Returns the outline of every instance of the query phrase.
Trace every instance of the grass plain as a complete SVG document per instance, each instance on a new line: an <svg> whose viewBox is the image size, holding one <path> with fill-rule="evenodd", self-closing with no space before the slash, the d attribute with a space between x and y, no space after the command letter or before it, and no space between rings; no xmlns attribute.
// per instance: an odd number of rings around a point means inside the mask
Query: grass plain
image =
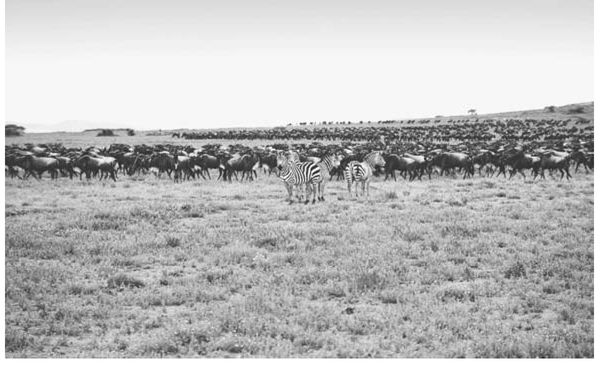
<svg viewBox="0 0 602 366"><path fill-rule="evenodd" d="M164 177L119 177L117 183L80 180L5 181L6 357L594 357L594 175L579 173L569 182L556 179L538 180L491 178L458 179L447 177L417 182L373 180L370 199L349 198L344 181L328 184L325 203L287 205L284 185L276 177L261 175L256 182L230 183L197 180L176 184Z"/></svg>

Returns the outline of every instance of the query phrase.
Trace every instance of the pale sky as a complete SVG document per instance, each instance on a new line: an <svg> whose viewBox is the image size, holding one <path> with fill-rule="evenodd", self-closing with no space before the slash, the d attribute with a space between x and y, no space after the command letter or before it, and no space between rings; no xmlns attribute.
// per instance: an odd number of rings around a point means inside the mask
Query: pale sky
<svg viewBox="0 0 602 366"><path fill-rule="evenodd" d="M537 108L593 100L594 38L593 0L419 0L407 1L224 0L6 0L6 119L37 130L71 120L111 127L121 126L139 129L203 128L280 125L304 121L380 120L466 113L472 107L483 113Z"/></svg>

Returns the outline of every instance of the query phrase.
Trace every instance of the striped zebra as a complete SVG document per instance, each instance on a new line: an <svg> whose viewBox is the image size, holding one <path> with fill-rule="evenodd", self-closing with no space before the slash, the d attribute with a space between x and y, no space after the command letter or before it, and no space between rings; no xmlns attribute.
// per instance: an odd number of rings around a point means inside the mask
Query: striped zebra
<svg viewBox="0 0 602 366"><path fill-rule="evenodd" d="M369 195L369 185L370 179L373 174L373 170L378 166L385 166L385 161L380 151L375 151L366 155L361 163L355 160L348 163L345 173L345 177L348 184L348 190L351 197L351 187L354 180L355 182L355 193L358 198L358 193L357 190L359 181L362 183L362 194L368 197Z"/></svg>
<svg viewBox="0 0 602 366"><path fill-rule="evenodd" d="M309 203L309 189L313 191L313 204L316 200L316 184L321 181L322 176L321 175L319 166L310 162L302 162L294 161L294 156L288 156L282 152L277 155L277 166L280 170L280 177L284 182L288 192L288 200L291 205L293 202L292 196L293 190L297 187L306 187L305 204ZM299 202L301 201L301 196L298 194Z"/></svg>
<svg viewBox="0 0 602 366"><path fill-rule="evenodd" d="M321 159L317 166L320 168L321 180L318 184L318 200L325 201L324 194L324 190L326 185L327 179L330 175L331 171L339 166L343 156L336 154L329 154Z"/></svg>

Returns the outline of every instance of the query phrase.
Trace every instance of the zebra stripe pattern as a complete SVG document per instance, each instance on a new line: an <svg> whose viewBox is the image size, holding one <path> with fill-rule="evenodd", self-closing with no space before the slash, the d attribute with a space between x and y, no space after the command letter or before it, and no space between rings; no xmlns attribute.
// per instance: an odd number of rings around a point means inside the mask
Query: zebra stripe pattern
<svg viewBox="0 0 602 366"><path fill-rule="evenodd" d="M355 192L357 198L358 196L357 188L360 181L362 184L362 193L369 197L369 185L370 179L376 166L384 166L385 162L384 159L379 151L375 151L366 155L362 162L354 161L349 162L345 171L345 177L347 181L349 194L351 195L351 187L353 182L355 181Z"/></svg>
<svg viewBox="0 0 602 366"><path fill-rule="evenodd" d="M309 201L309 190L312 189L313 193L313 203L315 203L316 195L316 184L321 181L322 177L320 173L320 168L315 163L307 162L300 163L291 160L282 154L279 154L277 159L278 161L278 166L281 170L280 177L284 182L289 195L288 201L292 204L292 192L295 186L299 186L306 185L306 205Z"/></svg>
<svg viewBox="0 0 602 366"><path fill-rule="evenodd" d="M332 170L340 165L341 157L337 155L331 154L324 157L318 164L320 170L321 176L321 180L318 184L318 200L325 201L324 196L324 190L327 182L327 178Z"/></svg>

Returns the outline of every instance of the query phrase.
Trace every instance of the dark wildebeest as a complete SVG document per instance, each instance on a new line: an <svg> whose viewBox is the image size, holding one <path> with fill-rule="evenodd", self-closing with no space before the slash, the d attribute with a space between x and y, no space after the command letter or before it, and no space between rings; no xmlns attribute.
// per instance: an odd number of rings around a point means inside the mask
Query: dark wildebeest
<svg viewBox="0 0 602 366"><path fill-rule="evenodd" d="M558 169L561 173L561 179L566 175L567 180L572 177L569 172L570 162L570 156L567 152L563 154L555 151L548 151L542 154L541 161L541 167L540 172L541 176L545 179L544 171L547 169L549 170Z"/></svg>
<svg viewBox="0 0 602 366"><path fill-rule="evenodd" d="M464 153L448 152L444 152L437 155L430 161L430 166L437 166L441 168L442 173L450 173L450 169L460 168L460 171L464 170L463 180L468 176L474 176L474 166L471 159L468 155Z"/></svg>
<svg viewBox="0 0 602 366"><path fill-rule="evenodd" d="M247 177L247 180L253 180L254 167L259 163L259 158L256 153L251 152L238 157L234 157L228 160L225 165L225 173L224 177L231 183L231 177L233 173L236 174L235 172L239 171L243 172L241 179L243 181L246 173ZM236 178L238 180L237 175Z"/></svg>
<svg viewBox="0 0 602 366"><path fill-rule="evenodd" d="M180 181L181 183L184 179L184 174L187 180L195 177L194 170L194 164L192 160L189 156L176 155L173 160L176 162L174 172L174 181L176 182Z"/></svg>
<svg viewBox="0 0 602 366"><path fill-rule="evenodd" d="M162 172L166 172L171 179L171 174L175 169L176 163L173 157L167 152L162 152L158 153L152 154L149 166L157 168L159 172L158 176L160 177Z"/></svg>
<svg viewBox="0 0 602 366"><path fill-rule="evenodd" d="M18 165L18 164L17 160L18 156L14 154L6 154L5 157L5 164L7 168L7 172L10 178L14 178L15 176L20 179L22 179L17 169Z"/></svg>
<svg viewBox="0 0 602 366"><path fill-rule="evenodd" d="M576 162L575 163L575 168L574 172L577 173L579 167L580 167L582 164L587 174L589 170L589 164L587 156L584 151L580 150L577 150L570 154L571 159Z"/></svg>
<svg viewBox="0 0 602 366"><path fill-rule="evenodd" d="M482 169L486 166L485 172L485 176L488 177L494 174L495 158L496 158L495 154L491 151L487 150L479 150L479 154L478 154L473 158L473 162L476 166L477 163L479 166L478 170L479 176L482 176Z"/></svg>
<svg viewBox="0 0 602 366"><path fill-rule="evenodd" d="M58 174L59 164L57 159L49 157L39 157L31 155L25 155L17 159L17 165L24 169L25 173L22 179L26 179L29 175L33 175L38 181L41 177L42 173L47 171L51 174L51 179L58 179Z"/></svg>
<svg viewBox="0 0 602 366"><path fill-rule="evenodd" d="M523 169L532 169L532 175L537 176L537 173L540 167L541 160L539 157L527 154L521 149L513 149L504 154L503 163L511 167L510 175L509 178L512 178L518 172L526 178L525 174L523 173Z"/></svg>
<svg viewBox="0 0 602 366"><path fill-rule="evenodd" d="M396 154L389 154L385 159L385 182L391 175L396 182L395 170L399 170L402 177L406 180L407 173L409 173L409 180L411 181L416 178L419 167L417 162L413 159L405 157L401 157Z"/></svg>
<svg viewBox="0 0 602 366"><path fill-rule="evenodd" d="M206 154L202 154L198 159L198 164L201 168L201 177L205 178L204 173L206 173L210 180L211 176L209 170L210 169L219 169L219 175L217 179L219 180L222 175L224 167L221 165L220 160L216 157L212 155Z"/></svg>
<svg viewBox="0 0 602 366"><path fill-rule="evenodd" d="M277 158L276 154L269 154L262 157L262 165L265 173L266 169L269 177L273 171L277 173Z"/></svg>
<svg viewBox="0 0 602 366"><path fill-rule="evenodd" d="M431 177L431 172L428 168L428 160L425 156L419 155L415 155L407 153L405 153L401 156L403 157L412 159L416 162L418 167L417 176L417 177L420 181L425 172L428 174L429 178L430 181Z"/></svg>
<svg viewBox="0 0 602 366"><path fill-rule="evenodd" d="M115 177L117 163L115 158L111 157L96 157L88 155L84 155L76 160L76 164L82 171L86 173L86 178L90 180L90 176L91 172L94 176L100 172L100 176L99 180L109 177L115 181L116 181L116 175ZM81 174L80 177L81 180Z"/></svg>

